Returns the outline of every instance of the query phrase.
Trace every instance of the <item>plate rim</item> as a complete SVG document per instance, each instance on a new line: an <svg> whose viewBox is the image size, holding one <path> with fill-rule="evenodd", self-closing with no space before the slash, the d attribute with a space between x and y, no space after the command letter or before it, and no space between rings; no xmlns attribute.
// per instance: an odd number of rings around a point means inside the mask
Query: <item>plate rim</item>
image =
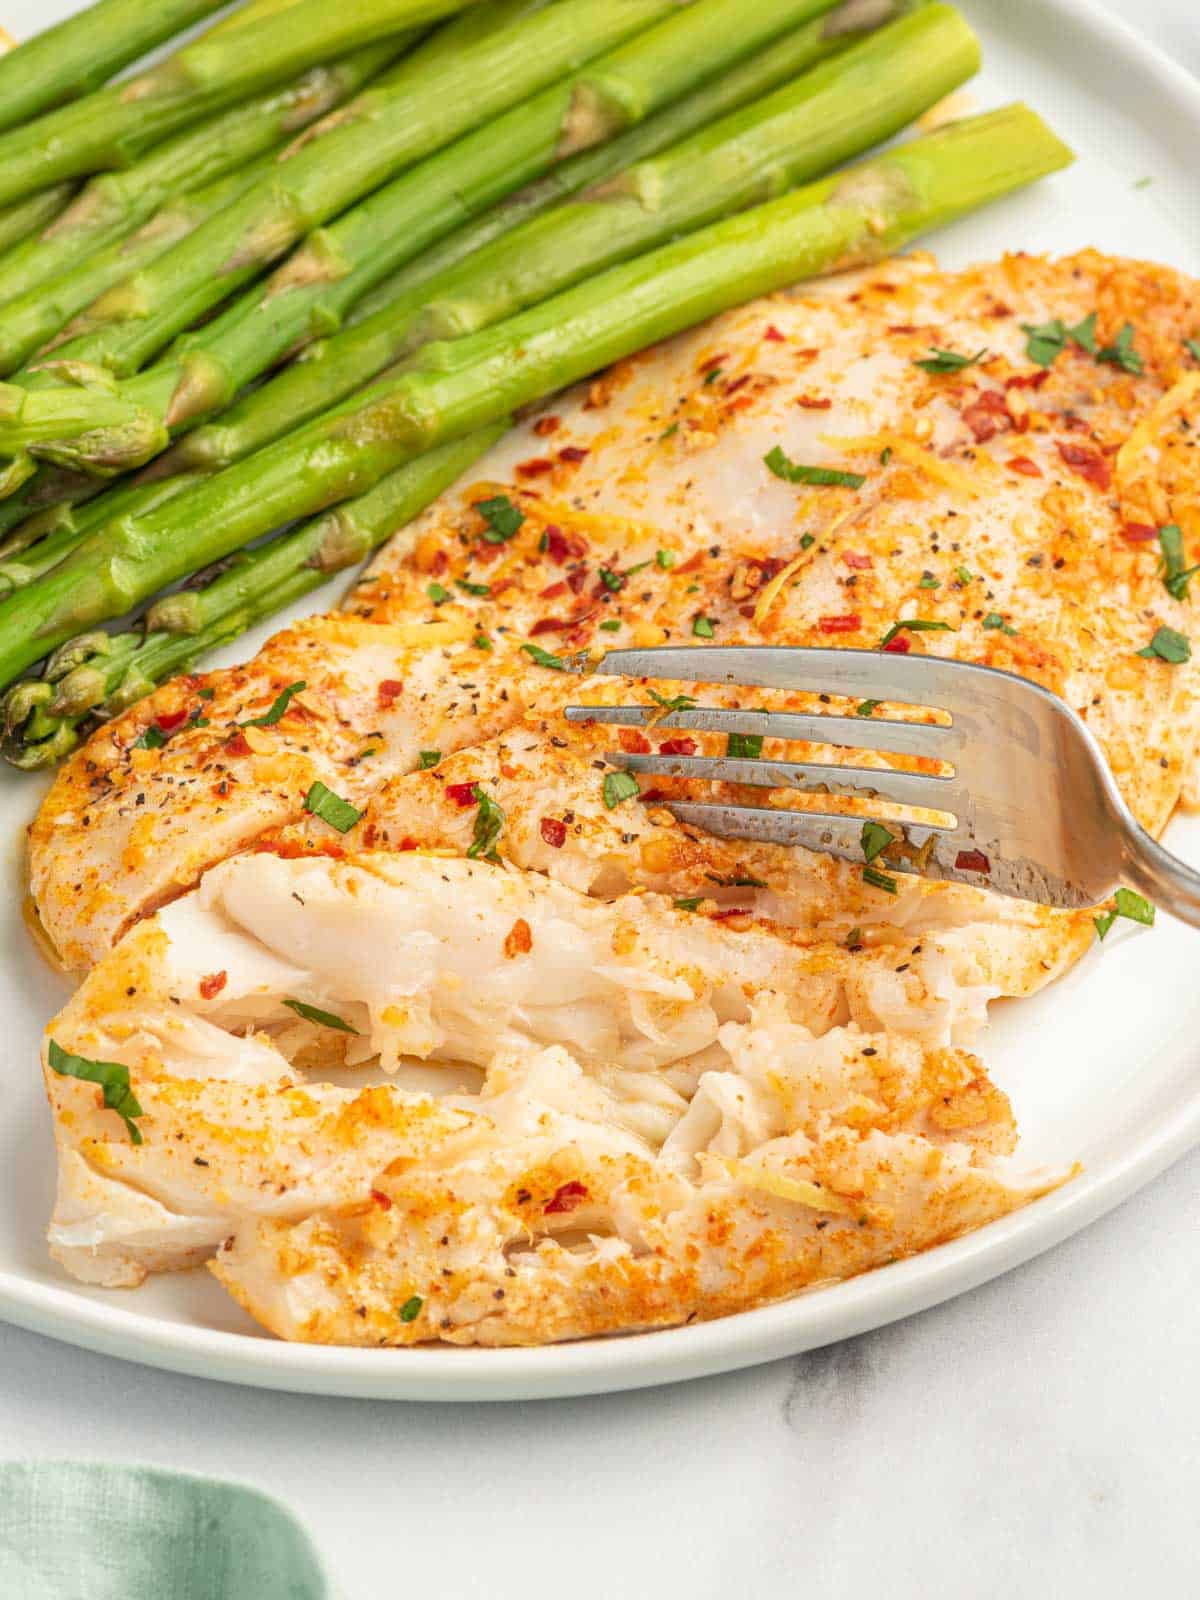
<svg viewBox="0 0 1200 1600"><path fill-rule="evenodd" d="M70 1286L37 1281L0 1267L0 1321L105 1355L185 1375L290 1392L404 1401L465 1402L559 1398L642 1388L735 1370L807 1351L907 1317L999 1277L1084 1229L1158 1176L1200 1142L1200 1080L1193 1094L1163 1114L1133 1149L1094 1168L1016 1213L934 1249L827 1288L696 1325L572 1343L516 1349L424 1348L378 1350L287 1343L273 1338L175 1323L121 1305L90 1300ZM1048 15L1078 29L1151 80L1200 127L1200 80L1096 0L986 0L996 12Z"/></svg>

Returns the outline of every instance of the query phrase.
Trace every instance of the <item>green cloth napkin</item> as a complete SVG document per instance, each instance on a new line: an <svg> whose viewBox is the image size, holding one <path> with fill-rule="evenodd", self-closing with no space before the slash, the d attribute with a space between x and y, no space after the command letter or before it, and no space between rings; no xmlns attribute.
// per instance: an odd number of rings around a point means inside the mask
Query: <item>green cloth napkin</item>
<svg viewBox="0 0 1200 1600"><path fill-rule="evenodd" d="M287 1509L258 1490L218 1480L148 1468L81 1462L0 1462L0 1595L5 1600L333 1600L331 1586L311 1541Z"/></svg>

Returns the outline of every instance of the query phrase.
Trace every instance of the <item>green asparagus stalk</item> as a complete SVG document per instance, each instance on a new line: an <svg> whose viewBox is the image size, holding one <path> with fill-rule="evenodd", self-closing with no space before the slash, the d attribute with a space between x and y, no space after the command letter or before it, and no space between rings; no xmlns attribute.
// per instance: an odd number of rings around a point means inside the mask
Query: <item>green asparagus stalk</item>
<svg viewBox="0 0 1200 1600"><path fill-rule="evenodd" d="M343 56L358 47L461 10L468 0L304 0L277 14L262 15L233 30L217 30L189 44L167 60L131 80L106 87L0 135L0 206L61 180L128 164L141 150L215 110L292 77L314 63ZM155 14L173 9L159 0L137 0L137 10ZM16 50L0 66L19 77L22 49Z"/></svg>
<svg viewBox="0 0 1200 1600"><path fill-rule="evenodd" d="M11 305L18 297L35 297L45 286L131 234L169 201L204 187L269 152L350 97L395 57L394 47L387 41L366 48L331 66L314 67L287 86L234 107L158 146L124 171L97 175L50 227L0 259L0 327L6 335Z"/></svg>
<svg viewBox="0 0 1200 1600"><path fill-rule="evenodd" d="M347 310L382 276L465 217L548 171L573 139L589 138L645 117L694 83L698 71L717 72L827 4L829 0L697 0L631 41L385 186L307 242L261 291L256 288L204 330L179 342L168 359L122 385L121 394L174 429L218 408L267 367L324 328L336 327ZM913 112L897 120L889 114L903 96L879 89L879 129L893 133ZM855 97L854 118L870 136L848 143L853 152L879 136ZM906 59L894 70L890 60L883 78L912 87ZM954 37L970 44L958 53L975 64L975 46L961 23ZM921 110L944 90L907 96ZM935 86L942 80L934 46L935 64L922 78ZM75 464L88 468L86 456L70 453ZM838 159L843 152L834 140L825 142ZM947 85L962 80L945 74Z"/></svg>
<svg viewBox="0 0 1200 1600"><path fill-rule="evenodd" d="M7 129L32 118L51 107L96 88L117 71L183 29L219 8L223 0L102 0L42 33L0 59L0 128Z"/></svg>
<svg viewBox="0 0 1200 1600"><path fill-rule="evenodd" d="M278 442L189 489L147 515L103 523L59 566L0 605L0 685L78 632L123 613L161 588L296 517L313 513L359 493L425 451L476 430L625 356L748 299L827 270L876 260L923 232L1065 165L1071 154L1031 110L1018 105L950 126L589 279L531 310L462 340L426 346L410 367Z"/></svg>
<svg viewBox="0 0 1200 1600"><path fill-rule="evenodd" d="M502 206L420 258L389 304L320 346L211 423L182 438L162 462L163 470L226 466L329 407L430 338L474 331L562 290L580 278L826 169L893 133L977 69L978 43L958 14L942 4L925 8L901 7L901 18L851 48L842 43L835 59L772 95L712 124L656 161L637 162L652 142L631 133L609 153L635 156L628 169L599 159L610 147L575 158L584 168L561 176L575 188L593 185L593 196L540 213L537 201L520 197L519 225L506 232L507 207ZM799 64L832 51L826 24L817 21L692 98L706 106L762 76L769 58L788 55ZM147 380L122 391L154 409L155 397ZM685 119L669 110L662 119L676 127Z"/></svg>
<svg viewBox="0 0 1200 1600"><path fill-rule="evenodd" d="M73 184L61 183L0 209L0 252L7 253L33 235L37 234L58 216L68 203L75 191ZM0 258L0 267L5 264Z"/></svg>
<svg viewBox="0 0 1200 1600"><path fill-rule="evenodd" d="M324 584L334 574L358 563L403 527L500 438L508 424L504 420L441 447L383 477L371 490L312 521L238 556L230 567L201 588L178 591L158 603L146 616L146 629L111 635L102 632L72 641L51 660L44 678L15 685L4 698L4 754L11 763L28 771L53 765L75 747L86 725L121 712L172 676L189 670L201 657Z"/></svg>
<svg viewBox="0 0 1200 1600"><path fill-rule="evenodd" d="M266 179L139 274L110 290L90 309L85 324L93 331L69 342L61 353L73 361L104 365L124 376L137 370L173 336L255 276L304 233L461 132L478 125L677 8L679 0L561 0L450 51L438 33L404 63L322 126L323 136L300 147ZM511 11L513 0L487 0L486 13ZM324 261L321 271L337 271L336 263Z"/></svg>

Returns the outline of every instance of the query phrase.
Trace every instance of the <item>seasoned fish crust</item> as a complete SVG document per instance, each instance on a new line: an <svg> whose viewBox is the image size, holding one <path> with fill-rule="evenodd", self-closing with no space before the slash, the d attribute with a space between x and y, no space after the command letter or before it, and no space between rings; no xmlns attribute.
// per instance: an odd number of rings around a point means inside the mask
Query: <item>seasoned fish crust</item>
<svg viewBox="0 0 1200 1600"><path fill-rule="evenodd" d="M532 708L551 713L571 687L519 647L528 642L551 654L668 642L874 645L897 618L945 622L953 631L907 635L912 649L1006 667L1060 693L1095 731L1138 818L1158 832L1176 804L1196 746L1197 661L1178 668L1137 655L1160 624L1189 631L1195 602L1171 598L1159 578L1155 527L1177 523L1191 559L1200 540L1200 372L1184 344L1200 324L1196 283L1162 267L1085 252L1058 261L1019 255L950 275L917 256L751 304L622 364L526 421L486 462L478 479L449 493L386 550L351 598L348 615L313 619L278 634L248 666L178 680L98 732L61 772L32 830L32 887L44 926L68 965L86 968L140 917L193 884L205 868L297 817L314 778L359 805L428 750L447 754L501 733ZM1100 360L1071 339L1049 370L1030 362L1023 325L1053 320L1077 328L1094 314L1092 347L1102 353L1132 325L1134 361ZM863 474L862 487L793 485L763 464L776 445L794 462ZM235 728L298 679L309 685L280 723L250 739ZM492 543L477 503L504 494L526 519L513 539ZM983 357L960 371L931 375L915 363L934 345ZM135 748L152 720L172 734L162 750Z"/></svg>

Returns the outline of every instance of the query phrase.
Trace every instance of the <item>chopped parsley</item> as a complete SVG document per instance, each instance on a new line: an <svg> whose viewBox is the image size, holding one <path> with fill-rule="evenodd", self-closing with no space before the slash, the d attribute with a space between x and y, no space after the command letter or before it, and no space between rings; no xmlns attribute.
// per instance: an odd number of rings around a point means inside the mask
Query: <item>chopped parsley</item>
<svg viewBox="0 0 1200 1600"><path fill-rule="evenodd" d="M347 801L333 792L318 780L310 788L305 797L304 809L311 814L327 822L342 834L347 833L360 820L362 813Z"/></svg>
<svg viewBox="0 0 1200 1600"><path fill-rule="evenodd" d="M478 597L487 597L490 593L490 585L486 583L478 583L463 579L456 579L456 586L468 594Z"/></svg>
<svg viewBox="0 0 1200 1600"><path fill-rule="evenodd" d="M442 759L442 754L440 750L421 750L419 754L418 770L424 771L437 767Z"/></svg>
<svg viewBox="0 0 1200 1600"><path fill-rule="evenodd" d="M294 998L284 998L282 1004L304 1019L322 1026L357 1036L359 1031L340 1017Z"/></svg>
<svg viewBox="0 0 1200 1600"><path fill-rule="evenodd" d="M1018 631L1004 620L1002 615L996 612L990 612L983 618L982 625L984 630L993 631L998 630L1009 636L1018 636Z"/></svg>
<svg viewBox="0 0 1200 1600"><path fill-rule="evenodd" d="M1194 359L1200 362L1200 336L1184 340L1184 346Z"/></svg>
<svg viewBox="0 0 1200 1600"><path fill-rule="evenodd" d="M278 695L266 713L259 717L237 724L242 728L275 726L285 714L293 697L307 688L306 681L300 680L289 685Z"/></svg>
<svg viewBox="0 0 1200 1600"><path fill-rule="evenodd" d="M806 551L812 547L816 541L813 535L806 533L801 536L799 543L801 551Z"/></svg>
<svg viewBox="0 0 1200 1600"><path fill-rule="evenodd" d="M525 643L520 647L531 659L535 664L548 669L559 671L565 671L566 667L562 658L547 651L532 643Z"/></svg>
<svg viewBox="0 0 1200 1600"><path fill-rule="evenodd" d="M626 579L625 575L616 572L605 566L601 566L597 571L601 582L608 591L614 593L619 592L625 585Z"/></svg>
<svg viewBox="0 0 1200 1600"><path fill-rule="evenodd" d="M1097 352L1095 333L1096 314L1092 313L1073 328L1066 326L1060 318L1036 325L1021 324L1028 337L1026 356L1037 365L1048 368L1052 366L1069 342L1093 355Z"/></svg>
<svg viewBox="0 0 1200 1600"><path fill-rule="evenodd" d="M693 912L697 910L702 902L702 897L695 897L676 898L673 903L675 909L683 910Z"/></svg>
<svg viewBox="0 0 1200 1600"><path fill-rule="evenodd" d="M657 566L663 570L669 570L675 566L677 561L677 552L665 549L659 549L654 558Z"/></svg>
<svg viewBox="0 0 1200 1600"><path fill-rule="evenodd" d="M1160 659L1170 664L1181 664L1191 659L1191 646L1188 638L1176 630L1163 625L1157 631L1149 644L1137 652L1140 657L1148 659Z"/></svg>
<svg viewBox="0 0 1200 1600"><path fill-rule="evenodd" d="M600 631L613 632L619 631L622 625L621 621L617 619L608 619L598 624Z"/></svg>
<svg viewBox="0 0 1200 1600"><path fill-rule="evenodd" d="M886 467L889 463L893 454L893 449L890 445L884 447L879 456L880 465Z"/></svg>
<svg viewBox="0 0 1200 1600"><path fill-rule="evenodd" d="M856 926L849 931L846 940L846 948L851 951L856 951L861 949L863 945L863 938L862 929Z"/></svg>
<svg viewBox="0 0 1200 1600"><path fill-rule="evenodd" d="M475 503L474 507L486 524L483 537L488 543L501 544L513 538L526 520L523 512L504 494Z"/></svg>
<svg viewBox="0 0 1200 1600"><path fill-rule="evenodd" d="M1133 347L1134 329L1132 323L1126 322L1118 334L1115 341L1097 352L1096 358L1099 362L1114 365L1131 374L1140 375L1144 372L1144 363Z"/></svg>
<svg viewBox="0 0 1200 1600"><path fill-rule="evenodd" d="M167 737L156 723L151 723L145 728L133 747L139 749L157 749L163 747L167 742Z"/></svg>
<svg viewBox="0 0 1200 1600"><path fill-rule="evenodd" d="M1188 599L1188 586L1191 578L1200 570L1200 566L1186 567L1182 532L1176 524L1170 524L1160 528L1158 537L1162 554L1161 573L1166 590L1174 598L1181 601Z"/></svg>
<svg viewBox="0 0 1200 1600"><path fill-rule="evenodd" d="M867 865L863 870L863 880L870 885L892 895L898 894L898 884L896 879L881 871L872 865Z"/></svg>
<svg viewBox="0 0 1200 1600"><path fill-rule="evenodd" d="M435 581L427 586L426 593L431 602L436 606L443 605L452 598L451 593L442 585Z"/></svg>
<svg viewBox="0 0 1200 1600"><path fill-rule="evenodd" d="M865 476L851 472L805 465L792 461L780 446L775 446L764 459L766 465L775 476L787 482L823 486L844 487L857 490L866 482Z"/></svg>
<svg viewBox="0 0 1200 1600"><path fill-rule="evenodd" d="M482 651L489 652L494 648L493 643L489 637L482 632L478 632L473 639L473 646Z"/></svg>
<svg viewBox="0 0 1200 1600"><path fill-rule="evenodd" d="M1141 895L1129 889L1120 888L1114 897L1114 907L1093 919L1099 940L1103 940L1118 917L1130 920L1146 926L1153 926L1155 919L1155 907Z"/></svg>
<svg viewBox="0 0 1200 1600"><path fill-rule="evenodd" d="M974 580L974 576L969 569L964 566L958 566L956 569L956 577L964 586L969 584Z"/></svg>
<svg viewBox="0 0 1200 1600"><path fill-rule="evenodd" d="M667 698L650 687L647 691L654 702L662 708L664 712L671 713L689 710L694 708L696 704L694 697L682 694Z"/></svg>
<svg viewBox="0 0 1200 1600"><path fill-rule="evenodd" d="M917 619L911 619L895 622L880 640L880 649L891 643L902 631L919 632L953 631L947 623L940 621Z"/></svg>
<svg viewBox="0 0 1200 1600"><path fill-rule="evenodd" d="M985 346L972 355L967 355L948 349L932 346L928 357L915 360L913 364L928 373L936 375L961 371L980 363L990 353Z"/></svg>
<svg viewBox="0 0 1200 1600"><path fill-rule="evenodd" d="M623 771L614 771L605 775L603 786L603 797L606 807L611 810L620 804L639 795L640 791L637 781L630 773Z"/></svg>
<svg viewBox="0 0 1200 1600"><path fill-rule="evenodd" d="M104 1107L114 1110L122 1119L135 1146L143 1143L143 1137L133 1119L145 1115L131 1088L129 1068L121 1064L94 1060L74 1055L62 1049L55 1040L50 1040L48 1052L49 1065L58 1074L97 1084L102 1088Z"/></svg>
<svg viewBox="0 0 1200 1600"><path fill-rule="evenodd" d="M698 614L693 621L692 632L694 636L710 639L715 637L713 622L703 614Z"/></svg>
<svg viewBox="0 0 1200 1600"><path fill-rule="evenodd" d="M400 1309L398 1314L401 1321L406 1324L413 1322L419 1315L425 1302L419 1295L412 1295Z"/></svg>
<svg viewBox="0 0 1200 1600"><path fill-rule="evenodd" d="M709 370L706 374L703 381L705 386L711 385L720 379L723 374L723 368L719 366Z"/></svg>
<svg viewBox="0 0 1200 1600"><path fill-rule="evenodd" d="M473 840L466 853L469 859L482 858L492 862L499 860L495 847L502 832L506 818L503 810L493 798L476 783L471 790L478 804L474 828Z"/></svg>
<svg viewBox="0 0 1200 1600"><path fill-rule="evenodd" d="M867 718L871 717L882 702L877 699L867 699L859 703L855 710L855 715L863 718Z"/></svg>
<svg viewBox="0 0 1200 1600"><path fill-rule="evenodd" d="M932 573L927 571L922 574L919 584L920 588L929 590L938 589L941 585L941 581Z"/></svg>
<svg viewBox="0 0 1200 1600"><path fill-rule="evenodd" d="M869 820L863 824L861 836L862 849L867 863L872 863L890 845L895 842L896 836L880 823Z"/></svg>
<svg viewBox="0 0 1200 1600"><path fill-rule="evenodd" d="M756 759L761 756L764 739L763 735L753 734L729 733L727 741L727 756L737 759Z"/></svg>

